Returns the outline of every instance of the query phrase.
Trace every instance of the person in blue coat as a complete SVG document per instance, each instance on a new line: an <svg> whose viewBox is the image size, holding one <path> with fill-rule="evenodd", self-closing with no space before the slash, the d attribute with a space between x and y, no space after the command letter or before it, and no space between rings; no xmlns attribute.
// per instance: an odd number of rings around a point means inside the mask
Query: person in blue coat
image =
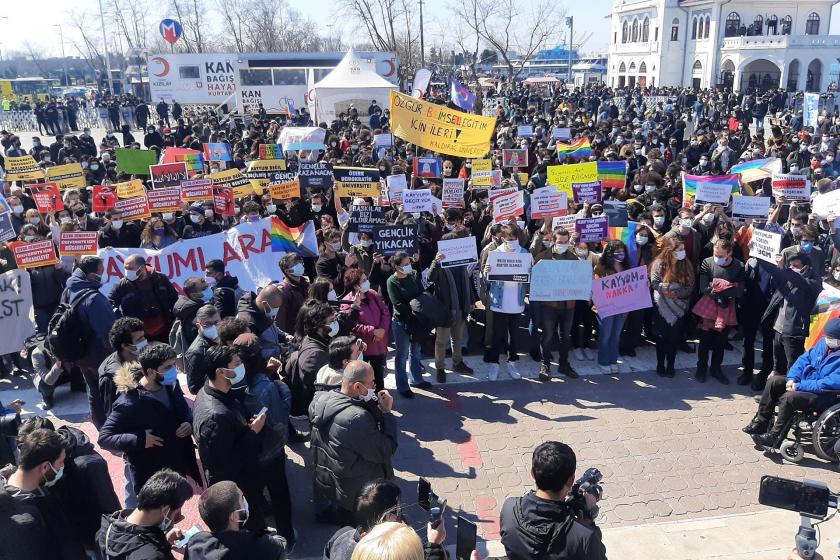
<svg viewBox="0 0 840 560"><path fill-rule="evenodd" d="M778 375L770 376L767 381L759 405L758 412L750 424L742 430L746 433L752 435L756 444L766 447L774 447L786 437L785 429L796 411L800 410L825 408L840 400L840 335L840 318L835 318L828 322L824 330L824 338L797 359L785 377ZM771 427L770 421L773 411L778 405L778 412L775 422Z"/></svg>

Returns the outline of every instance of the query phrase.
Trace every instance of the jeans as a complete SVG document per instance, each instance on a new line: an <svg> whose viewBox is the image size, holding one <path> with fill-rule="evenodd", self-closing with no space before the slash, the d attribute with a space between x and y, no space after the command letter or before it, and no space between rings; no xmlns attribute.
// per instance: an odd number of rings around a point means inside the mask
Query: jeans
<svg viewBox="0 0 840 560"><path fill-rule="evenodd" d="M602 366L607 366L618 363L619 349L620 336L626 316L626 314L621 314L604 318L598 317L599 322L598 351L598 363Z"/></svg>
<svg viewBox="0 0 840 560"><path fill-rule="evenodd" d="M592 311L590 302L586 301L577 301L575 306L574 313L573 323L576 330L576 342L578 348L587 348L591 345L593 332L594 314Z"/></svg>
<svg viewBox="0 0 840 560"><path fill-rule="evenodd" d="M466 322L462 319L454 322L450 327L439 327L436 329L435 350L435 369L445 369L446 348L450 345L451 338L452 358L453 366L463 362L462 349L462 339L464 337Z"/></svg>
<svg viewBox="0 0 840 560"><path fill-rule="evenodd" d="M712 330L699 330L699 337L697 371L704 374L709 366L709 354L711 351L711 372L720 372L723 359L725 346L728 336L729 327L725 327L722 331Z"/></svg>
<svg viewBox="0 0 840 560"><path fill-rule="evenodd" d="M386 361L386 355L372 355L374 356L365 355L365 361L373 368L376 388L377 393L378 392L384 389L384 381Z"/></svg>
<svg viewBox="0 0 840 560"><path fill-rule="evenodd" d="M421 343L411 341L407 326L399 319L392 320L392 335L396 349L395 356L395 373L397 389L400 393L410 390L406 368L406 361L410 359L409 369L412 379L412 383L421 383L423 380L422 374L424 369L421 360Z"/></svg>
<svg viewBox="0 0 840 560"><path fill-rule="evenodd" d="M499 312L493 312L492 344L487 353L487 362L498 364L500 355L503 349L507 346L508 362L514 362L518 360L516 340L516 331L520 314L511 314Z"/></svg>
<svg viewBox="0 0 840 560"><path fill-rule="evenodd" d="M549 307L544 305L541 310L541 327L542 333L540 343L541 347L542 363L543 366L550 367L551 359L551 344L559 325L559 339L560 341L558 363L562 365L568 364L568 355L571 342L571 332L572 322L574 315L574 308L557 308Z"/></svg>
<svg viewBox="0 0 840 560"><path fill-rule="evenodd" d="M91 414L91 420L95 427L99 430L105 422L107 416L105 412L101 394L98 387L98 369L90 367L80 367L87 387L88 398Z"/></svg>
<svg viewBox="0 0 840 560"><path fill-rule="evenodd" d="M286 471L286 455L284 453L272 459L261 466L262 474L268 490L275 519L276 528L279 534L289 541L294 540L294 535L292 517L292 503Z"/></svg>
<svg viewBox="0 0 840 560"><path fill-rule="evenodd" d="M133 472L128 462L124 461L124 468L125 483L124 490L124 508L136 508L138 503L137 498L137 494L134 488L134 477Z"/></svg>
<svg viewBox="0 0 840 560"><path fill-rule="evenodd" d="M774 331L773 353L775 362L775 373L782 375L786 375L788 369L804 352L805 337L795 337L783 335Z"/></svg>
<svg viewBox="0 0 840 560"><path fill-rule="evenodd" d="M771 320L764 321L760 321L760 317L752 318L758 313L754 312L745 312L743 316L742 324L744 336L743 346L744 350L742 361L742 365L744 369L744 373L752 375L755 368L755 348L758 331L762 333L762 340L760 376L766 378L773 369L773 345L774 333Z"/></svg>

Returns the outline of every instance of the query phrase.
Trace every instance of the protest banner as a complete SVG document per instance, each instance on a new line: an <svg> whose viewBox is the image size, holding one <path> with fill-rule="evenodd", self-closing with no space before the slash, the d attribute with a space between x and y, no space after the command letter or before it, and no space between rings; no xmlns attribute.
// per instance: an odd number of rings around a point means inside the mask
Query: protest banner
<svg viewBox="0 0 840 560"><path fill-rule="evenodd" d="M8 213L2 213L0 216L0 242L8 241L17 237L13 225L11 221L11 215Z"/></svg>
<svg viewBox="0 0 840 560"><path fill-rule="evenodd" d="M488 198L492 201L502 196L516 192L520 189L514 186L509 187L496 189L491 189L488 194Z"/></svg>
<svg viewBox="0 0 840 560"><path fill-rule="evenodd" d="M534 136L534 131L532 125L517 125L517 136L521 138L530 138Z"/></svg>
<svg viewBox="0 0 840 560"><path fill-rule="evenodd" d="M177 162L175 163L166 163L150 166L149 170L151 175L153 189L180 187L181 182L189 179L186 162Z"/></svg>
<svg viewBox="0 0 840 560"><path fill-rule="evenodd" d="M552 135L553 139L558 140L570 140L572 135L571 134L571 128L565 127L554 127L552 130Z"/></svg>
<svg viewBox="0 0 840 560"><path fill-rule="evenodd" d="M584 163L547 166L547 184L555 187L560 191L566 192L568 198L572 198L573 194L572 185L576 183L590 183L598 180L598 168L596 162L588 162Z"/></svg>
<svg viewBox="0 0 840 560"><path fill-rule="evenodd" d="M388 197L391 204L401 204L403 201L403 193L407 188L407 181L404 174L400 174L396 175L387 176L387 180Z"/></svg>
<svg viewBox="0 0 840 560"><path fill-rule="evenodd" d="M121 199L140 197L145 197L146 191L142 180L138 179L133 179L133 180L117 183L114 185L117 196Z"/></svg>
<svg viewBox="0 0 840 560"><path fill-rule="evenodd" d="M414 189L403 191L403 212L407 213L418 212L431 212L433 211L432 207L433 199L430 189Z"/></svg>
<svg viewBox="0 0 840 560"><path fill-rule="evenodd" d="M544 219L558 215L568 209L568 203L565 192L560 192L552 186L535 189L532 193L530 199L530 210L532 219Z"/></svg>
<svg viewBox="0 0 840 560"><path fill-rule="evenodd" d="M98 232L94 231L65 231L60 232L59 243L59 253L62 257L66 256L87 255L95 255L98 250Z"/></svg>
<svg viewBox="0 0 840 560"><path fill-rule="evenodd" d="M777 233L767 231L758 229L754 229L752 233L750 248L750 256L763 260L776 266L776 255L781 252L782 235Z"/></svg>
<svg viewBox="0 0 840 560"><path fill-rule="evenodd" d="M204 159L203 152L197 150L193 150L185 148L167 147L164 151L161 159L161 163L174 163L183 161L186 164L189 175L193 175L204 170Z"/></svg>
<svg viewBox="0 0 840 560"><path fill-rule="evenodd" d="M270 183L268 186L270 193L272 199L283 200L297 198L301 198L301 188L298 179L293 179L295 180L281 183Z"/></svg>
<svg viewBox="0 0 840 560"><path fill-rule="evenodd" d="M99 250L98 255L104 260L105 270L100 291L107 296L124 274L124 261L129 255L137 254L145 257L152 267L170 280L179 292L185 280L193 276L203 276L206 263L214 259L223 260L228 274L237 277L240 288L246 291L255 291L273 281L280 281L284 277L277 264L278 254L272 251L271 222L268 217L257 222L240 224L224 232L194 239L186 239L160 250L129 248L111 248Z"/></svg>
<svg viewBox="0 0 840 560"><path fill-rule="evenodd" d="M498 223L524 214L524 195L523 191L516 191L511 193L500 196L493 200L493 214L494 222Z"/></svg>
<svg viewBox="0 0 840 560"><path fill-rule="evenodd" d="M385 256L390 256L398 252L403 251L411 255L417 251L417 226L413 224L407 225L377 226L373 228L372 235L374 243L374 253L379 253Z"/></svg>
<svg viewBox="0 0 840 560"><path fill-rule="evenodd" d="M737 196L733 197L732 212L732 217L747 218L757 220L767 220L771 201L771 197L755 196Z"/></svg>
<svg viewBox="0 0 840 560"><path fill-rule="evenodd" d="M651 293L648 280L647 267L644 265L604 277L592 280L592 300L599 316L604 318L641 309L652 307Z"/></svg>
<svg viewBox="0 0 840 560"><path fill-rule="evenodd" d="M415 177L428 178L438 178L442 176L442 159L433 157L415 157L412 162L413 168L413 173Z"/></svg>
<svg viewBox="0 0 840 560"><path fill-rule="evenodd" d="M42 169L31 155L25 155L23 156L14 156L6 157L4 164L5 172L4 181L31 180L35 180L45 178L45 171Z"/></svg>
<svg viewBox="0 0 840 560"><path fill-rule="evenodd" d="M528 163L528 149L502 149L503 161L503 167L527 167Z"/></svg>
<svg viewBox="0 0 840 560"><path fill-rule="evenodd" d="M602 181L598 181L583 183L572 183L572 189L575 203L586 203L593 204L602 202Z"/></svg>
<svg viewBox="0 0 840 560"><path fill-rule="evenodd" d="M46 171L46 180L57 184L60 190L71 188L82 189L86 188L86 180L80 163L72 163L68 164L48 167Z"/></svg>
<svg viewBox="0 0 840 560"><path fill-rule="evenodd" d="M182 209L181 198L181 189L178 187L172 187L168 188L154 189L147 193L147 198L150 212L176 212Z"/></svg>
<svg viewBox="0 0 840 560"><path fill-rule="evenodd" d="M587 260L559 260L545 259L536 263L531 272L529 301L587 301L591 298L592 282L592 264Z"/></svg>
<svg viewBox="0 0 840 560"><path fill-rule="evenodd" d="M465 183L464 179L450 178L443 178L442 199L442 207L457 207L461 208L465 207L464 193L465 189Z"/></svg>
<svg viewBox="0 0 840 560"><path fill-rule="evenodd" d="M366 197L377 198L380 193L379 188L380 174L378 169L350 167L333 167L333 176L335 184L335 192L336 196L353 198L354 197Z"/></svg>
<svg viewBox="0 0 840 560"><path fill-rule="evenodd" d="M609 226L620 227L626 227L628 224L628 220L627 201L608 200L603 202L604 213L608 218Z"/></svg>
<svg viewBox="0 0 840 560"><path fill-rule="evenodd" d="M705 196L717 197L719 200L724 198L723 193L727 188L731 195L737 196L741 194L740 185L740 178L738 174L716 175L705 175L701 176L693 175L683 172L681 175L683 187L682 206L689 208L696 204L704 202L710 202L715 203L715 201L703 200L698 197L698 192L703 191ZM728 204L729 199L728 196L723 204Z"/></svg>
<svg viewBox="0 0 840 560"><path fill-rule="evenodd" d="M118 199L116 191L115 185L109 185L105 186L101 185L97 185L93 187L92 198L92 211L99 213L103 213L114 207Z"/></svg>
<svg viewBox="0 0 840 560"><path fill-rule="evenodd" d="M258 182L252 182L241 173L237 168L230 169L210 174L209 176L213 181L216 186L230 187L233 191L234 198L239 198L249 196L255 193L261 196L262 192L261 187ZM259 193L255 188L255 183L259 189Z"/></svg>
<svg viewBox="0 0 840 560"><path fill-rule="evenodd" d="M492 163L491 159L474 159L471 163L471 186L476 187L482 186L485 187L491 187Z"/></svg>
<svg viewBox="0 0 840 560"><path fill-rule="evenodd" d="M234 193L232 187L214 185L213 191L214 213L225 216L235 216Z"/></svg>
<svg viewBox="0 0 840 560"><path fill-rule="evenodd" d="M532 263L532 257L529 252L519 253L510 253L503 251L495 250L488 253L487 263L490 267L490 271L487 276L488 280L495 281L506 281L522 283L528 283L530 275Z"/></svg>
<svg viewBox="0 0 840 560"><path fill-rule="evenodd" d="M312 162L300 161L299 166L298 175L302 189L326 190L332 187L333 183L333 168L331 164L323 162Z"/></svg>
<svg viewBox="0 0 840 560"><path fill-rule="evenodd" d="M442 254L444 257L440 264L443 268L458 266L469 265L478 263L478 259L476 239L474 236L445 240L442 239L438 241L438 253Z"/></svg>
<svg viewBox="0 0 840 560"><path fill-rule="evenodd" d="M365 233L370 234L376 226L380 226L387 225L387 220L385 214L386 209L382 207L372 206L359 206L353 205L350 209L348 227L348 231L358 233Z"/></svg>
<svg viewBox="0 0 840 560"><path fill-rule="evenodd" d="M116 148L116 155L117 171L135 175L148 175L150 166L157 163L157 153L152 150L147 150L128 148Z"/></svg>
<svg viewBox="0 0 840 560"><path fill-rule="evenodd" d="M52 239L47 239L40 241L28 242L18 241L12 242L8 244L12 251L18 268L24 269L50 265L55 265L58 260L55 249L55 245Z"/></svg>
<svg viewBox="0 0 840 560"><path fill-rule="evenodd" d="M282 147L280 144L259 144L258 149L258 156L260 160L276 160L284 157Z"/></svg>
<svg viewBox="0 0 840 560"><path fill-rule="evenodd" d="M410 97L392 90L390 96L391 128L395 135L412 144L444 154L467 158L480 158L485 156L490 148L490 143L496 124L495 117L484 117L450 109L444 106Z"/></svg>
<svg viewBox="0 0 840 560"><path fill-rule="evenodd" d="M812 210L819 218L823 219L827 218L830 214L834 214L836 217L840 217L840 189L821 194L814 199L812 203Z"/></svg>
<svg viewBox="0 0 840 560"><path fill-rule="evenodd" d="M732 189L730 184L713 182L699 182L696 189L695 204L699 204L710 203L728 205L732 193Z"/></svg>
<svg viewBox="0 0 840 560"><path fill-rule="evenodd" d="M280 135L279 142L283 147L286 152L290 151L313 150L323 150L325 146L326 130L319 127L297 127L287 126L282 128Z"/></svg>
<svg viewBox="0 0 840 560"><path fill-rule="evenodd" d="M31 192L37 208L39 212L43 214L51 212L58 212L64 208L64 204L62 200L58 186L54 183L44 183L40 184L31 184L27 186Z"/></svg>
<svg viewBox="0 0 840 560"><path fill-rule="evenodd" d="M213 195L212 196L213 181L210 179L194 179L194 180L181 181L181 197L184 202L189 202L211 200Z"/></svg>
<svg viewBox="0 0 840 560"><path fill-rule="evenodd" d="M374 145L378 147L392 147L394 144L393 134L387 133L381 134L374 134Z"/></svg>
<svg viewBox="0 0 840 560"><path fill-rule="evenodd" d="M803 106L803 125L816 129L819 124L819 109L820 93L804 93Z"/></svg>
<svg viewBox="0 0 840 560"><path fill-rule="evenodd" d="M578 234L578 242L589 243L599 243L603 240L608 238L609 221L607 216L603 215L597 217L587 218L580 218L575 221L575 230Z"/></svg>
<svg viewBox="0 0 840 560"><path fill-rule="evenodd" d="M145 194L144 195L131 198L120 198L115 202L114 209L121 211L123 221L129 221L147 218L151 216L148 200Z"/></svg>
<svg viewBox="0 0 840 560"><path fill-rule="evenodd" d="M571 232L575 230L575 223L579 217L575 214L569 214L571 215L557 216L552 217L552 223L551 227L553 231L559 228L565 229L566 231Z"/></svg>
<svg viewBox="0 0 840 560"><path fill-rule="evenodd" d="M771 180L772 191L773 197L778 198L783 195L788 201L810 201L811 185L809 179L803 175L774 173Z"/></svg>
<svg viewBox="0 0 840 560"><path fill-rule="evenodd" d="M205 161L211 162L212 161L226 161L224 162L232 161L229 145L225 143L205 143L203 146L203 153Z"/></svg>
<svg viewBox="0 0 840 560"><path fill-rule="evenodd" d="M524 188L524 187L528 185L529 181L529 177L527 172L520 172L515 176L518 180L519 185Z"/></svg>
<svg viewBox="0 0 840 560"><path fill-rule="evenodd" d="M11 270L0 275L0 319L0 329L4 333L0 340L0 350L4 354L18 353L24 346L26 340L36 333L36 326L32 295L30 275L24 270Z"/></svg>
<svg viewBox="0 0 840 560"><path fill-rule="evenodd" d="M251 181L255 188L263 189L267 188L269 184L287 182L291 180L284 171L287 171L287 162L282 159L273 159L271 160L254 160L248 163L244 176Z"/></svg>

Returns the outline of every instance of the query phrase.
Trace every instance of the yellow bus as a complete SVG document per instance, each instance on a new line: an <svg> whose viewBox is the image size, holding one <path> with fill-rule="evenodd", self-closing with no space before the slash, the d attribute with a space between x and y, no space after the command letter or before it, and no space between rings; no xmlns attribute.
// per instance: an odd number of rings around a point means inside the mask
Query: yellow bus
<svg viewBox="0 0 840 560"><path fill-rule="evenodd" d="M15 101L21 101L26 100L31 102L37 100L46 101L50 95L54 81L48 79L37 77L31 77L29 78L0 79L0 98Z"/></svg>

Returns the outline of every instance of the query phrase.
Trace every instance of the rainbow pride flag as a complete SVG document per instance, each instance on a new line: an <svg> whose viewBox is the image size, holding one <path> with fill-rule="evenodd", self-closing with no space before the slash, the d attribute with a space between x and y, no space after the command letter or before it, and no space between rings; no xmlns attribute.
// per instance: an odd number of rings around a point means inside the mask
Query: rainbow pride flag
<svg viewBox="0 0 840 560"><path fill-rule="evenodd" d="M202 152L185 148L169 147L164 150L160 163L175 163L183 161L187 166L187 171L193 173L202 172L204 163Z"/></svg>
<svg viewBox="0 0 840 560"><path fill-rule="evenodd" d="M823 290L818 297L811 318L809 334L805 342L805 349L807 350L813 347L823 337L826 324L832 319L840 317L840 290L824 284Z"/></svg>
<svg viewBox="0 0 840 560"><path fill-rule="evenodd" d="M258 151L260 160L267 160L282 159L284 156L281 144L259 144Z"/></svg>
<svg viewBox="0 0 840 560"><path fill-rule="evenodd" d="M272 252L287 253L291 252L299 254L306 257L314 257L318 255L317 241L314 224L311 220L299 227L293 228L284 223L281 219L275 216L271 220Z"/></svg>
<svg viewBox="0 0 840 560"><path fill-rule="evenodd" d="M627 163L624 161L597 161L597 172L598 178L602 183L602 189L623 189L626 183Z"/></svg>
<svg viewBox="0 0 840 560"><path fill-rule="evenodd" d="M696 176L684 173L682 174L683 190L683 199L682 203L683 207L690 207L694 205L697 194L697 186L703 183L724 184L730 184L732 194L736 195L740 194L740 186L739 175L735 174L711 176Z"/></svg>
<svg viewBox="0 0 840 560"><path fill-rule="evenodd" d="M197 154L186 154L183 156L183 160L186 164L188 172L199 172L203 171L203 155L199 153Z"/></svg>
<svg viewBox="0 0 840 560"><path fill-rule="evenodd" d="M770 177L775 173L782 173L782 163L780 158L767 158L765 159L750 160L731 166L730 173L740 175L743 182L750 182Z"/></svg>
<svg viewBox="0 0 840 560"><path fill-rule="evenodd" d="M628 221L628 225L625 227L612 226L608 228L608 235L609 239L621 240L627 246L627 262L633 267L637 266L638 262L638 248L635 237L638 227L638 222Z"/></svg>
<svg viewBox="0 0 840 560"><path fill-rule="evenodd" d="M590 143L588 139L584 137L577 139L570 144L562 143L558 143L556 147L558 156L561 159L567 156L570 156L576 159L586 158L592 155L592 151Z"/></svg>

